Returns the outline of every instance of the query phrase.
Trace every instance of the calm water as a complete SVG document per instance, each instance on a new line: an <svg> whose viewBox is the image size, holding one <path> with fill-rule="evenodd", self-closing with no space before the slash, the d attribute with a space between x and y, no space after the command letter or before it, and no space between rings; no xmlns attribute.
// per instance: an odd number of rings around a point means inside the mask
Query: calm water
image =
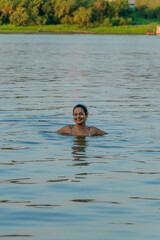
<svg viewBox="0 0 160 240"><path fill-rule="evenodd" d="M1 125L0 152L0 238L5 239L25 239L32 240L36 239L49 240L125 240L151 240L160 239L160 100L160 37L154 36L73 35L72 35L0 35L0 121ZM87 105L90 113L87 125L99 127L110 134L102 137L70 137L58 135L55 131L66 124L72 124L72 107L79 102Z"/></svg>

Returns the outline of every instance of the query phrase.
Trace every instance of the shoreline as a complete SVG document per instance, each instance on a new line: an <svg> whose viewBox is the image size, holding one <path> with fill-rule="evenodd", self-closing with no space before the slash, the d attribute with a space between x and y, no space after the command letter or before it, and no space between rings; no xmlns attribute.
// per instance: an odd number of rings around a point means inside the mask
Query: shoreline
<svg viewBox="0 0 160 240"><path fill-rule="evenodd" d="M105 33L101 32L97 33L85 32L53 32L55 31L51 32L47 32L48 31L44 32L0 32L0 35L12 35L16 34L19 35L23 34L28 35L41 35L45 34L52 35L64 35L62 34L67 35L131 35L129 36L134 35L132 36L141 35L154 36L158 36L158 34L154 33L126 33Z"/></svg>
<svg viewBox="0 0 160 240"><path fill-rule="evenodd" d="M54 31L48 31L38 32L34 31L32 32L28 31L30 32L25 31L20 32L14 31L16 32L12 31L2 32L0 30L0 34L27 34L25 35L30 34L41 34L39 35L44 34L67 34L65 35L70 34L76 35L77 34L87 35L87 34L91 35L95 34L100 35L147 35L147 33L118 33L112 32L114 33L110 32L108 33L106 32L107 33L101 32L87 32L75 31L77 32L71 31L58 31L60 32ZM149 34L152 35L156 35L154 32L153 34Z"/></svg>
<svg viewBox="0 0 160 240"><path fill-rule="evenodd" d="M23 26L5 25L1 25L0 28L0 34L90 34L111 35L156 35L156 23L151 23L153 24L145 25L134 25L116 26L108 27L102 26L86 28L88 27L81 27L73 25L54 25L34 26Z"/></svg>

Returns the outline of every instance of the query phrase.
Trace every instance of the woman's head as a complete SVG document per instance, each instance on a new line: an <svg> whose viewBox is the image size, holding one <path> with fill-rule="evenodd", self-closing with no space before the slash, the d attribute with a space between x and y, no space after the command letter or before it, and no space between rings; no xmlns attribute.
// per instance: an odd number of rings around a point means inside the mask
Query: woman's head
<svg viewBox="0 0 160 240"><path fill-rule="evenodd" d="M74 115L74 110L77 108L82 108L86 116L87 114L88 116L88 110L86 106L82 104L77 104L73 109L73 113Z"/></svg>
<svg viewBox="0 0 160 240"><path fill-rule="evenodd" d="M81 124L79 125L85 124L86 121L88 116L88 111L86 107L87 106L85 106L82 104L77 104L73 109L73 116L74 120L78 125Z"/></svg>

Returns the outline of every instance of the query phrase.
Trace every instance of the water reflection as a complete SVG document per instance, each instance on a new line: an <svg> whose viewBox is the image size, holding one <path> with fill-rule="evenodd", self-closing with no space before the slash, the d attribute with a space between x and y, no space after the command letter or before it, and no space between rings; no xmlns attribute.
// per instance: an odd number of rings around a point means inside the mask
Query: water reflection
<svg viewBox="0 0 160 240"><path fill-rule="evenodd" d="M90 163L86 162L87 155L86 154L86 148L88 144L87 137L83 136L75 136L73 140L72 152L73 160L74 161L82 161L84 162L80 163L73 164L78 166L81 165L87 165Z"/></svg>
<svg viewBox="0 0 160 240"><path fill-rule="evenodd" d="M23 237L32 237L32 235L26 235L22 234L24 235L16 234L12 234L10 235L0 235L1 238L13 238L18 237L16 238Z"/></svg>

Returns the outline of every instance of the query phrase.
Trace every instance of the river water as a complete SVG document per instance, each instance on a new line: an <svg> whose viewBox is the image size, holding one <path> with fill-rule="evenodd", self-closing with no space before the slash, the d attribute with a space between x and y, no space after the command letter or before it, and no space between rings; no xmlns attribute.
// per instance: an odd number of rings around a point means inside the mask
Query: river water
<svg viewBox="0 0 160 240"><path fill-rule="evenodd" d="M2 34L0 38L0 119L1 126L0 150L0 238L4 239L53 240L125 240L160 240L160 234L160 93L160 37L156 36L75 35L24 35L12 35ZM62 136L54 132L66 124L72 124L72 109L76 103L84 103L89 110L88 126L96 126L110 134L100 137L84 137Z"/></svg>

